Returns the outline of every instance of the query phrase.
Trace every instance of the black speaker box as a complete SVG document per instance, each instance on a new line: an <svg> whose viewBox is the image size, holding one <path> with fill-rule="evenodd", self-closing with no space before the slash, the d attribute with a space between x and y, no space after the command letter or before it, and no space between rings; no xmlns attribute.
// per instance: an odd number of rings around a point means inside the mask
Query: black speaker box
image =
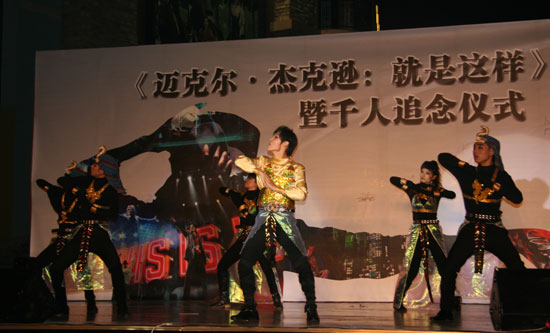
<svg viewBox="0 0 550 333"><path fill-rule="evenodd" d="M550 322L550 269L497 269L494 274L493 285L491 293L490 312L493 325L496 330L540 329L548 329Z"/></svg>

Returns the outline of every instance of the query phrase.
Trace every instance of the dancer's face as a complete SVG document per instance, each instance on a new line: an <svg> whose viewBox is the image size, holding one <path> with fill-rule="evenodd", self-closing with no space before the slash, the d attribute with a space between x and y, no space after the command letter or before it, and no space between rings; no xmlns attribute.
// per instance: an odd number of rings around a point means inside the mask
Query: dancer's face
<svg viewBox="0 0 550 333"><path fill-rule="evenodd" d="M256 179L252 178L253 177L249 177L245 180L244 185L244 187L249 191L253 191L257 189L257 186Z"/></svg>
<svg viewBox="0 0 550 333"><path fill-rule="evenodd" d="M272 154L276 152L284 152L288 146L288 142L282 142L280 137L279 132L278 132L273 135L269 141L268 145L267 150L270 154Z"/></svg>
<svg viewBox="0 0 550 333"><path fill-rule="evenodd" d="M473 153L474 161L480 165L483 166L488 166L492 165L494 152L493 151L487 144L481 143L475 143L473 149Z"/></svg>
<svg viewBox="0 0 550 333"><path fill-rule="evenodd" d="M90 175L93 177L97 178L101 178L105 176L103 169L102 170L98 163L95 163L90 166Z"/></svg>
<svg viewBox="0 0 550 333"><path fill-rule="evenodd" d="M425 168L422 168L420 174L420 179L421 183L427 184L431 184L435 179L437 176L433 174L434 173L430 170Z"/></svg>

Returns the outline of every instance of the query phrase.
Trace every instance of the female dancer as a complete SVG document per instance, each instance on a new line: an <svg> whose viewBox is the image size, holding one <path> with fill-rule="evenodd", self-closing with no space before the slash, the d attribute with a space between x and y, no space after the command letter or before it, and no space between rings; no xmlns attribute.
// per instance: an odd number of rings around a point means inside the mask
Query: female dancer
<svg viewBox="0 0 550 333"><path fill-rule="evenodd" d="M430 251L440 272L443 270L446 258L442 231L437 218L437 211L440 198L443 197L451 199L455 198L455 193L444 189L441 185L439 167L436 161L425 161L421 166L420 183L416 184L406 179L397 177L391 177L390 182L397 187L405 191L409 197L412 205L413 220L404 259L403 265L407 271L398 281L394 298L394 309L401 312L407 311L403 304L403 300L407 291L418 272L421 262L424 267L424 272L430 298L433 303L428 273L428 250Z"/></svg>

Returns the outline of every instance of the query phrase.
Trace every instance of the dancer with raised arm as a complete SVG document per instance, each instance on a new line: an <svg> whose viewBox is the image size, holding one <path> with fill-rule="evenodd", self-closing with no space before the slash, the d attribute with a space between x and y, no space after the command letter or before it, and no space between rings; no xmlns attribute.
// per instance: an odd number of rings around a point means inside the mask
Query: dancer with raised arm
<svg viewBox="0 0 550 333"><path fill-rule="evenodd" d="M441 153L438 157L439 162L455 176L461 187L466 212L465 221L461 226L454 244L449 252L445 270L442 274L440 312L431 320L438 321L453 320L453 301L456 285L457 274L468 258L474 255L475 261L475 273L482 273L484 251L487 250L496 255L508 268L517 269L525 268L517 250L512 243L502 222L502 214L500 206L503 197L515 204L520 204L523 200L522 194L504 168L500 154L500 142L495 138L489 135L489 130L486 126L482 126L482 131L477 134L473 149L473 157L478 166L473 166L448 153Z"/></svg>
<svg viewBox="0 0 550 333"><path fill-rule="evenodd" d="M406 293L417 274L422 263L430 298L433 303L428 271L429 252L431 252L439 272L443 271L446 258L443 236L437 215L440 198L447 198L452 199L456 196L454 192L446 190L441 186L441 179L439 167L436 161L425 161L420 167L420 182L416 184L409 180L397 177L391 177L390 182L407 193L412 205L413 222L408 239L408 243L403 262L406 272L399 278L394 298L394 309L401 312L407 311L403 304Z"/></svg>

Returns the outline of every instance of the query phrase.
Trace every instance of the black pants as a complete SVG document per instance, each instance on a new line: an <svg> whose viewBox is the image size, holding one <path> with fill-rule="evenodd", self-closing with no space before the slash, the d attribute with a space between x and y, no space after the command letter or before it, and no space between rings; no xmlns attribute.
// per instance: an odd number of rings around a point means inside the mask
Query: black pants
<svg viewBox="0 0 550 333"><path fill-rule="evenodd" d="M57 256L57 244L58 240L57 240L51 244L38 255L36 259L36 266L35 274L41 274L43 268L52 263ZM95 301L95 296L93 290L84 290L85 294L85 298L87 302L91 302Z"/></svg>
<svg viewBox="0 0 550 333"><path fill-rule="evenodd" d="M266 248L265 240L266 241L264 229L260 229L247 241L242 251L240 260L238 267L239 277L245 300L245 304L251 306L255 306L254 296L255 288L255 281L252 267L259 260ZM299 276L299 280L303 291L306 297L307 304L315 304L315 294L314 277L308 260L306 256L302 254L298 248L277 223L276 232L277 242L282 246L287 253L295 269Z"/></svg>
<svg viewBox="0 0 550 333"><path fill-rule="evenodd" d="M461 229L449 253L447 260L446 267L442 275L441 288L441 301L440 306L441 310L450 312L452 310L454 293L456 288L456 280L457 274L468 258L474 254L474 237L475 227L474 223L469 223ZM499 258L505 264L507 268L516 269L526 268L521 260L518 252L512 243L508 236L508 231L504 228L499 227L488 223L486 225L485 250L489 251Z"/></svg>
<svg viewBox="0 0 550 333"><path fill-rule="evenodd" d="M419 239L415 247L415 251L411 260L408 273L404 291L403 298L418 273L421 262L422 256L422 247ZM431 232L427 231L429 244L428 248L432 255L436 264L437 268L440 273L444 272L446 260L445 254L433 236ZM424 269L428 269L425 266Z"/></svg>
<svg viewBox="0 0 550 333"><path fill-rule="evenodd" d="M111 274L114 297L119 307L126 307L126 294L124 278L122 268L118 254L109 236L108 232L97 225L94 225L89 244L89 251L94 253L102 259ZM68 242L64 248L54 260L50 269L52 279L52 283L55 294L57 311L62 311L68 309L67 302L66 291L63 285L63 276L65 269L77 260L79 255L82 232L81 230L72 240Z"/></svg>
<svg viewBox="0 0 550 333"><path fill-rule="evenodd" d="M195 252L193 259L189 260L188 266L184 283L184 288L183 299L191 299L191 288L194 286L199 285L201 289L201 294L199 298L202 299L206 298L207 294L207 283L205 267L207 261L205 253L199 253Z"/></svg>
<svg viewBox="0 0 550 333"><path fill-rule="evenodd" d="M37 268L41 269L52 263L57 256L57 239L56 241L52 243L41 252L36 258L36 262Z"/></svg>
<svg viewBox="0 0 550 333"><path fill-rule="evenodd" d="M217 273L220 295L228 294L229 282L229 268L239 260L241 256L241 251L244 243L244 239L239 238L227 251L222 257L217 266ZM264 255L259 255L258 261L265 275L270 291L272 295L278 294L278 288L274 273L271 265Z"/></svg>

